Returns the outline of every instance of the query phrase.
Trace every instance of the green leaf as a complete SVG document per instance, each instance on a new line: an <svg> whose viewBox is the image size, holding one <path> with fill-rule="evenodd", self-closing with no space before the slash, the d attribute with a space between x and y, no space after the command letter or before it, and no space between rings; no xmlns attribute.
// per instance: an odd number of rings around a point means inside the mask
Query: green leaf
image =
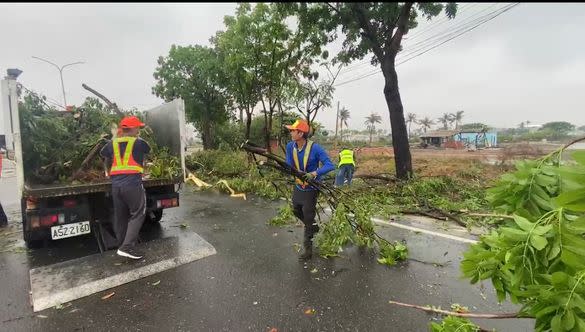
<svg viewBox="0 0 585 332"><path fill-rule="evenodd" d="M519 241L523 241L527 239L528 233L520 230L518 229L508 227L505 227L501 228L501 233L508 238L512 240Z"/></svg>
<svg viewBox="0 0 585 332"><path fill-rule="evenodd" d="M543 235L549 232L553 229L553 227L552 225L548 225L546 226L536 226L532 232L537 235Z"/></svg>
<svg viewBox="0 0 585 332"><path fill-rule="evenodd" d="M531 244L535 249L540 250L544 249L547 245L548 244L547 240L543 237L538 235L532 235L530 239Z"/></svg>
<svg viewBox="0 0 585 332"><path fill-rule="evenodd" d="M560 272L560 271L552 274L552 279L551 277L552 283L553 285L558 288L564 288L560 286L565 286L565 288L568 284L568 275L564 272Z"/></svg>
<svg viewBox="0 0 585 332"><path fill-rule="evenodd" d="M568 250L577 255L582 256L582 258L585 258L585 248L583 247L578 247L569 245L565 245L564 247L563 245L563 250Z"/></svg>
<svg viewBox="0 0 585 332"><path fill-rule="evenodd" d="M517 225L523 230L527 232L529 232L533 229L534 225L535 224L531 222L527 219L523 217L516 215L514 215L514 220Z"/></svg>
<svg viewBox="0 0 585 332"><path fill-rule="evenodd" d="M559 244L557 243L555 243L551 248L547 257L547 258L549 261L554 259L560 253L561 249Z"/></svg>
<svg viewBox="0 0 585 332"><path fill-rule="evenodd" d="M535 178L536 182L539 186L545 187L549 186L553 186L557 184L557 180L555 177L542 174L538 174Z"/></svg>
<svg viewBox="0 0 585 332"><path fill-rule="evenodd" d="M569 209L570 210L582 212L585 211L585 189L579 189L581 190L576 190L564 193L555 198L554 201L557 206Z"/></svg>
<svg viewBox="0 0 585 332"><path fill-rule="evenodd" d="M563 330L561 322L561 316L559 315L555 315L551 321L551 327L553 332L562 332Z"/></svg>
<svg viewBox="0 0 585 332"><path fill-rule="evenodd" d="M569 331L574 327L575 323L575 316L573 311L571 310L567 310L564 315L562 320L563 322L563 326L565 330Z"/></svg>
<svg viewBox="0 0 585 332"><path fill-rule="evenodd" d="M536 318L541 318L539 317L545 316L559 309L559 307L554 305L553 306L549 306L539 311L535 314Z"/></svg>
<svg viewBox="0 0 585 332"><path fill-rule="evenodd" d="M581 217L576 220L567 224L567 228L573 232L573 233L580 234L585 233L585 217Z"/></svg>
<svg viewBox="0 0 585 332"><path fill-rule="evenodd" d="M561 254L561 259L563 263L578 270L584 269L585 267L584 261L582 256L577 255L568 250L563 250Z"/></svg>
<svg viewBox="0 0 585 332"><path fill-rule="evenodd" d="M585 301L579 294L575 293L574 295L573 293L572 301L575 307L577 307L581 312L585 314Z"/></svg>

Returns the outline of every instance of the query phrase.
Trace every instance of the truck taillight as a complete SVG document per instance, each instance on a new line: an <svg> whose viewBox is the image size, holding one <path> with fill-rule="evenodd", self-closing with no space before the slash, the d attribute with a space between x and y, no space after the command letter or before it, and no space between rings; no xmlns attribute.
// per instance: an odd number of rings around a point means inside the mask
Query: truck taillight
<svg viewBox="0 0 585 332"><path fill-rule="evenodd" d="M178 206L178 202L177 198L172 198L174 199L167 199L157 200L156 206L157 204L157 209L163 208L174 207Z"/></svg>
<svg viewBox="0 0 585 332"><path fill-rule="evenodd" d="M64 224L65 222L65 215L62 213L58 215L58 223L60 224Z"/></svg>
<svg viewBox="0 0 585 332"><path fill-rule="evenodd" d="M37 202L36 198L32 197L28 197L26 201L26 209L28 210L32 210L37 209Z"/></svg>
<svg viewBox="0 0 585 332"><path fill-rule="evenodd" d="M67 208L71 208L76 206L77 202L73 199L67 199L63 201L63 206Z"/></svg>
<svg viewBox="0 0 585 332"><path fill-rule="evenodd" d="M59 216L57 215L46 215L48 216L44 216L40 217L40 224L43 226L49 226L55 224L59 221Z"/></svg>
<svg viewBox="0 0 585 332"><path fill-rule="evenodd" d="M31 218L30 216L31 226L32 228L36 228L40 227L40 221L38 216L32 216Z"/></svg>

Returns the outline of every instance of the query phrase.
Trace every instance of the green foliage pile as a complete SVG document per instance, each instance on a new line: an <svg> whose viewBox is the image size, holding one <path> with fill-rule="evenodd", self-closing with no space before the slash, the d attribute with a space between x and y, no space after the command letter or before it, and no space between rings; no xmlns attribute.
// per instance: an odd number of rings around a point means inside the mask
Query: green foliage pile
<svg viewBox="0 0 585 332"><path fill-rule="evenodd" d="M461 267L464 276L473 283L490 278L500 302L509 297L512 302L523 305L519 315L536 318L535 331L585 331L585 214L585 151L574 152L570 162L563 162L563 148L538 160L517 162L515 172L504 175L495 187L488 192L488 199L497 212L510 215L514 217L500 228L482 237L481 241L466 252Z"/></svg>
<svg viewBox="0 0 585 332"><path fill-rule="evenodd" d="M30 184L81 183L106 180L103 162L99 156L94 157L83 170L81 176L76 180L72 182L72 176L79 168L92 149L97 145L102 146L115 132L120 118L95 98L88 97L82 105L71 112L62 112L48 106L45 102L45 98L32 93L27 93L19 103L19 109L25 179ZM159 147L155 142L151 133L148 128L142 132L142 137L150 144L152 151L149 157L152 161L152 165L148 165L146 171L153 178L158 179L175 177L181 175L181 167L179 158L170 154L168 149Z"/></svg>
<svg viewBox="0 0 585 332"><path fill-rule="evenodd" d="M449 316L443 320L441 324L432 322L431 325L431 332L455 332L453 331L462 332L476 332L480 331L480 328L467 319L465 318Z"/></svg>

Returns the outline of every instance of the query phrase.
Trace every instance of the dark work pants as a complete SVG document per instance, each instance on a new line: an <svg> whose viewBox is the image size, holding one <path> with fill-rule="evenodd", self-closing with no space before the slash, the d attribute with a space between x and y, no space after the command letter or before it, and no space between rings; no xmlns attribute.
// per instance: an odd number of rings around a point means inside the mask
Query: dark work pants
<svg viewBox="0 0 585 332"><path fill-rule="evenodd" d="M304 246L312 245L312 239L315 233L319 232L319 228L315 220L318 191L315 190L311 191L301 191L295 186L292 197L293 213L298 218L304 223Z"/></svg>
<svg viewBox="0 0 585 332"><path fill-rule="evenodd" d="M133 248L136 244L139 232L145 219L146 203L145 191L143 185L138 186L124 187L112 187L112 195L114 208L115 220L114 227L118 243L120 244L119 249L123 250Z"/></svg>
<svg viewBox="0 0 585 332"><path fill-rule="evenodd" d="M0 227L5 226L7 226L8 221L5 213L1 204L0 202Z"/></svg>

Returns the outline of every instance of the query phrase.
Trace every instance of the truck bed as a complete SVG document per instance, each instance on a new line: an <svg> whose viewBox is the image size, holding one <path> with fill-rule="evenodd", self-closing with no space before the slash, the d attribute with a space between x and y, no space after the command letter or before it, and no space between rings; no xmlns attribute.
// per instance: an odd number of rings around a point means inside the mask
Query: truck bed
<svg viewBox="0 0 585 332"><path fill-rule="evenodd" d="M106 192L111 191L111 181L107 181L87 184L72 185L68 184L30 186L25 184L23 196L28 197L43 198L65 196L91 193ZM183 183L183 177L178 177L174 179L146 179L142 181L145 188Z"/></svg>

